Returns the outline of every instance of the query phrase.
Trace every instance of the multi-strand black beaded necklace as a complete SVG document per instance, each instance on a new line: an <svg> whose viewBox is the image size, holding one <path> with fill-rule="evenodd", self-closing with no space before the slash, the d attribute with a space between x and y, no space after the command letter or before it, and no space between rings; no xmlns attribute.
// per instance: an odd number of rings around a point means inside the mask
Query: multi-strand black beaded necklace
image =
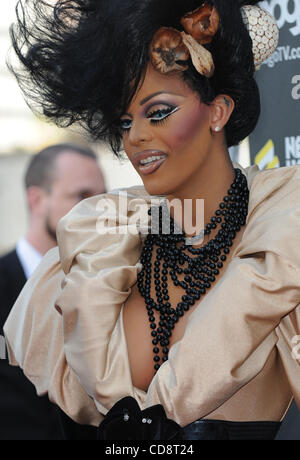
<svg viewBox="0 0 300 460"><path fill-rule="evenodd" d="M179 233L174 231L176 226L170 215L170 232L166 234L162 232L163 224L163 211L161 205L159 209L159 229L157 233L149 233L145 240L141 257L142 270L138 275L138 289L145 302L150 324L154 358L154 368L156 372L168 358L170 338L177 322L207 291L215 281L229 253L235 236L245 224L248 212L249 192L246 178L239 169L235 169L235 179L215 214L205 228L204 235L210 235L213 230L217 231L216 236L201 247L197 248L187 243L187 237L182 229ZM168 282L170 276L174 286L180 287L185 291L181 300L175 308L171 306L168 290ZM154 309L160 314L159 325L155 323ZM154 279L156 300L151 295L151 287ZM156 255L153 268L152 258L155 249ZM153 209L149 208L149 215L153 214Z"/></svg>

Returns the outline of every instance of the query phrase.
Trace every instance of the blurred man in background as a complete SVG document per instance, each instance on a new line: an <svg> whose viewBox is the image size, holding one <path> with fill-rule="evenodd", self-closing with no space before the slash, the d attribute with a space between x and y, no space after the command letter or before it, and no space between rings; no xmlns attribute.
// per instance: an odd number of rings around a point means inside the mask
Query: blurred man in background
<svg viewBox="0 0 300 460"><path fill-rule="evenodd" d="M0 259L0 335L4 336L3 327L12 307L25 283L39 264L43 256L52 248L56 246L56 228L59 221L71 208L83 199L105 192L105 181L94 152L88 148L70 144L58 144L46 148L33 157L26 171L25 180L26 194L29 210L29 227L26 235L19 240L15 249ZM1 358L0 363L0 440L46 440L63 439L63 435L59 420L58 408L50 403L47 396L37 397L34 386L26 379L20 369L9 366L8 360ZM73 422L69 420L71 427Z"/></svg>

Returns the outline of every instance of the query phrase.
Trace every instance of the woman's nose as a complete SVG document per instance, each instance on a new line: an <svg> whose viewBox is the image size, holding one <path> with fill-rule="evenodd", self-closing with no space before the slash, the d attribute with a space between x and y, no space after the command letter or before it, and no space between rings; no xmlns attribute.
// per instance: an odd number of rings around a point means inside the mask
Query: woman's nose
<svg viewBox="0 0 300 460"><path fill-rule="evenodd" d="M134 121L131 128L129 132L129 140L132 145L137 146L142 143L148 142L152 139L152 135L151 128L149 125L149 121L147 120L143 120L141 121Z"/></svg>

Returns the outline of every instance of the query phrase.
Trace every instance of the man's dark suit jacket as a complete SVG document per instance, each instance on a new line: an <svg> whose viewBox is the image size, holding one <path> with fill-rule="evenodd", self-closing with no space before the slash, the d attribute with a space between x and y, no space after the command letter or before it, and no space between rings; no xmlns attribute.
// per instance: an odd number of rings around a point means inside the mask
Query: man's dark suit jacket
<svg viewBox="0 0 300 460"><path fill-rule="evenodd" d="M20 368L10 366L7 359L0 359L0 440L53 440L76 439L95 439L95 429L91 427L81 427L70 419L56 406L50 402L47 396L38 397L35 388L24 375ZM25 275L15 250L0 258L0 334L4 337L3 327L9 313L26 281Z"/></svg>

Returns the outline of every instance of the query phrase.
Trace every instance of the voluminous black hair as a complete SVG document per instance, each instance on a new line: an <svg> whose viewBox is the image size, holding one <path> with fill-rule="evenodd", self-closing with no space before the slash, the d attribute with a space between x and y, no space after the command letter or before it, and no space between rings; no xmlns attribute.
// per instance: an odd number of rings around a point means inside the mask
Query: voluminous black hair
<svg viewBox="0 0 300 460"><path fill-rule="evenodd" d="M11 67L16 76L30 106L61 126L69 126L77 121L87 128L93 139L108 141L117 155L122 145L122 134L120 128L120 116L125 112L138 84L143 76L149 59L149 46L156 31L162 26L171 27L181 30L180 20L183 15L198 8L203 2L198 0L60 0L19 0L17 8L17 23L10 28L13 46L22 64L21 68ZM251 39L243 22L240 9L242 5L259 3L251 0L208 0L210 4L215 5L220 15L220 27L211 44L207 46L212 53L215 65L215 74L210 80L198 74L192 65L183 75L184 80L199 94L203 102L210 103L219 94L229 94L235 102L235 108L226 128L227 143L229 147L237 144L252 132L258 120L260 109L259 93L254 77L254 66Z"/></svg>

